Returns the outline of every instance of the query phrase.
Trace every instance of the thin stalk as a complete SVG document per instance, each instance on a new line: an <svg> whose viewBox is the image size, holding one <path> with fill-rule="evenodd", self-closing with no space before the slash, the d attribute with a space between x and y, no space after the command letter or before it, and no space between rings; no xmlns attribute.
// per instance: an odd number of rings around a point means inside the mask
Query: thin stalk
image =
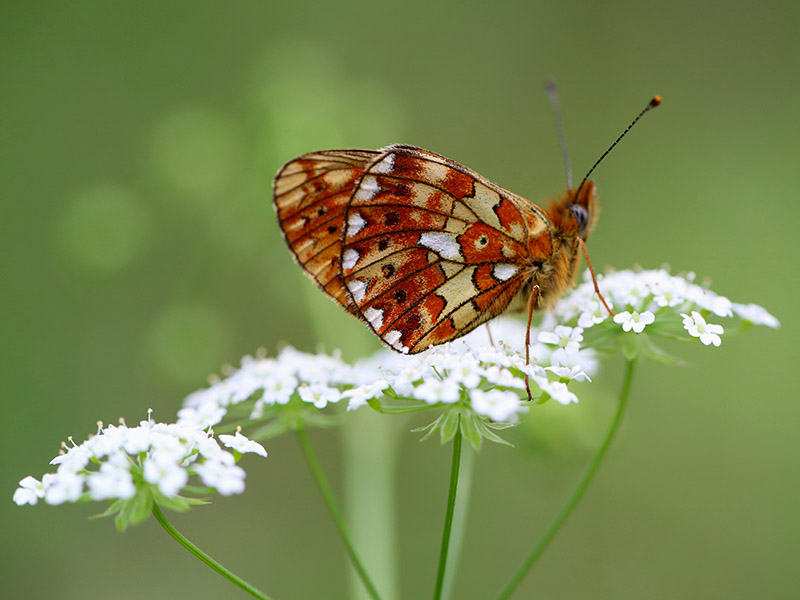
<svg viewBox="0 0 800 600"><path fill-rule="evenodd" d="M448 499L443 534L436 584L434 595L434 600L441 600L446 570L448 553L451 535L454 510L456 501L461 457L462 436L460 426L456 430L453 440L453 451L450 480Z"/></svg>
<svg viewBox="0 0 800 600"><path fill-rule="evenodd" d="M344 543L350 559L364 586L370 597L374 600L380 600L380 597L363 564L357 554L348 530L342 513L310 443L307 432L301 427L296 430L297 437L324 501Z"/></svg>
<svg viewBox="0 0 800 600"><path fill-rule="evenodd" d="M506 600L528 572L529 572L570 515L584 494L608 450L622 421L627 404L633 376L636 360L627 360L617 410L603 441L590 462L574 490L548 528L497 597L498 600Z"/></svg>
<svg viewBox="0 0 800 600"><path fill-rule="evenodd" d="M476 460L476 452L468 446L462 447L461 462L458 480L458 493L455 504L451 538L451 549L448 556L448 569L445 576L442 594L442 600L449 600L454 597L453 594L456 582L456 578L463 548L463 542L466 526L466 519L468 514L474 468Z"/></svg>
<svg viewBox="0 0 800 600"><path fill-rule="evenodd" d="M359 411L350 412L341 430L343 477L343 506L352 539L384 600L397 600L400 595L398 588L397 529L397 491L398 449L397 436L399 432L397 419L389 419L372 411ZM349 569L350 600L370 600L355 569Z"/></svg>
<svg viewBox="0 0 800 600"><path fill-rule="evenodd" d="M230 571L212 558L196 546L178 531L172 525L166 518L160 509L158 505L154 503L152 511L155 518L168 534L191 553L222 576L254 597L263 600L271 600L268 596L251 585Z"/></svg>

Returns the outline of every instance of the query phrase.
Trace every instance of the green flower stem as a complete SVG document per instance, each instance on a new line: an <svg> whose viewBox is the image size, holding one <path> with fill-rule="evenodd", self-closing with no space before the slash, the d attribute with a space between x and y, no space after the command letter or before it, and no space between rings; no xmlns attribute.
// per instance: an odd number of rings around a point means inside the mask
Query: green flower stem
<svg viewBox="0 0 800 600"><path fill-rule="evenodd" d="M397 600L400 596L397 552L398 548L397 485L398 458L399 446L397 433L408 428L406 419L391 419L370 410L357 410L349 413L341 429L341 439L343 475L343 508L354 545L358 548L365 565L384 600ZM350 569L348 580L350 591L349 600L370 600L355 569Z"/></svg>
<svg viewBox="0 0 800 600"><path fill-rule="evenodd" d="M381 600L379 595L356 552L349 533L342 513L336 501L331 488L325 477L320 464L314 452L305 429L301 427L296 429L297 437L324 501L344 543L351 561L370 597L374 600Z"/></svg>
<svg viewBox="0 0 800 600"><path fill-rule="evenodd" d="M157 504L154 503L152 511L155 518L168 534L191 553L222 576L254 597L263 600L271 600L268 596L234 574L212 558L195 545L174 528L164 515Z"/></svg>
<svg viewBox="0 0 800 600"><path fill-rule="evenodd" d="M448 499L440 555L435 591L434 594L434 600L441 600L446 570L448 552L457 493L461 456L462 436L459 424L453 439L453 452Z"/></svg>
<svg viewBox="0 0 800 600"><path fill-rule="evenodd" d="M473 472L476 459L476 451L468 445L462 450L460 470L458 480L458 493L455 504L451 538L451 549L448 556L449 569L445 575L442 596L443 600L448 600L452 598L456 582L457 571L461 558L464 537L471 493Z"/></svg>
<svg viewBox="0 0 800 600"><path fill-rule="evenodd" d="M504 600L508 598L524 577L531 569L563 525L582 497L589 485L607 452L623 418L627 404L636 362L635 358L626 360L625 371L617 409L613 419L604 439L574 490L548 528L497 597L498 600Z"/></svg>

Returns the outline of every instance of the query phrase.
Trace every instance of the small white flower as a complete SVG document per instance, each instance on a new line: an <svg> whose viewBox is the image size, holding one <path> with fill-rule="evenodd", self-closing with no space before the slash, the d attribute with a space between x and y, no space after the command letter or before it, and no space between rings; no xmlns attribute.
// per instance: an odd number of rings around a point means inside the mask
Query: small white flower
<svg viewBox="0 0 800 600"><path fill-rule="evenodd" d="M528 375L531 381L540 387L547 384L549 382L545 368L538 364L523 365L524 363L519 365L520 370Z"/></svg>
<svg viewBox="0 0 800 600"><path fill-rule="evenodd" d="M245 476L244 470L235 465L224 465L215 461L207 461L196 468L198 474L205 485L215 488L221 495L229 495L242 492L245 486L244 482Z"/></svg>
<svg viewBox="0 0 800 600"><path fill-rule="evenodd" d="M13 497L13 501L20 506L27 504L35 505L39 499L44 498L45 494L45 489L43 484L31 476L27 476L18 482L20 487L15 490Z"/></svg>
<svg viewBox="0 0 800 600"><path fill-rule="evenodd" d="M65 471L44 479L43 481L45 488L45 500L48 504L57 505L67 502L75 502L79 499L83 492L83 478L75 473Z"/></svg>
<svg viewBox="0 0 800 600"><path fill-rule="evenodd" d="M188 481L188 473L176 463L166 458L159 458L157 454L156 456L148 456L145 460L143 466L143 478L149 483L156 484L161 492L166 496L171 497L176 496Z"/></svg>
<svg viewBox="0 0 800 600"><path fill-rule="evenodd" d="M290 374L284 374L276 373L275 375L264 382L264 401L269 404L276 404L283 405L287 404L297 389L299 382L297 378Z"/></svg>
<svg viewBox="0 0 800 600"><path fill-rule="evenodd" d="M690 285L687 291L687 297L695 303L701 308L708 310L721 317L729 317L733 315L732 307L732 303L728 298L718 295L710 290L704 288L697 285Z"/></svg>
<svg viewBox="0 0 800 600"><path fill-rule="evenodd" d="M484 370L484 377L489 384L496 386L507 387L520 389L524 389L524 380L517 377L507 368L496 365L492 365Z"/></svg>
<svg viewBox="0 0 800 600"><path fill-rule="evenodd" d="M636 334L640 333L644 330L646 325L652 324L655 320L655 315L649 311L645 311L641 313L635 311L632 313L628 311L624 311L615 315L614 320L615 323L622 325L622 330L629 333L632 329Z"/></svg>
<svg viewBox="0 0 800 600"><path fill-rule="evenodd" d="M499 422L516 422L518 413L524 408L518 395L514 392L497 390L485 391L476 389L470 392L470 397L473 410L478 414L489 417L492 421Z"/></svg>
<svg viewBox="0 0 800 600"><path fill-rule="evenodd" d="M591 301L585 306L578 319L578 326L585 329L601 323L609 316L605 308L597 301Z"/></svg>
<svg viewBox="0 0 800 600"><path fill-rule="evenodd" d="M342 398L342 393L336 388L328 386L322 383L313 383L299 388L298 392L302 401L313 404L317 408L324 408L329 403L336 403Z"/></svg>
<svg viewBox="0 0 800 600"><path fill-rule="evenodd" d="M700 341L705 345L713 344L716 348L721 345L721 341L720 334L724 334L724 328L720 325L707 323L698 311L693 311L691 315L682 314L684 327L691 336L700 338Z"/></svg>
<svg viewBox="0 0 800 600"><path fill-rule="evenodd" d="M211 461L218 462L228 465L234 465L236 461L232 454L222 449L213 437L203 435L196 438L196 447L199 453L203 458Z"/></svg>
<svg viewBox="0 0 800 600"><path fill-rule="evenodd" d="M414 388L413 392L413 397L424 401L430 404L434 404L439 402L446 403L455 403L460 399L461 393L461 389L458 383L454 380L450 379L441 380L437 377L432 375L423 380L422 384Z"/></svg>
<svg viewBox="0 0 800 600"><path fill-rule="evenodd" d="M263 457L267 457L267 452L262 445L242 435L240 431L237 431L234 436L222 434L218 437L224 446L232 448L241 454L252 452Z"/></svg>
<svg viewBox="0 0 800 600"><path fill-rule="evenodd" d="M66 452L56 457L50 461L50 464L59 465L59 472L65 471L78 472L87 466L92 457L92 453L86 445L77 445L68 448Z"/></svg>
<svg viewBox="0 0 800 600"><path fill-rule="evenodd" d="M482 370L477 358L472 354L465 354L461 356L451 355L454 359L447 370L449 373L449 379L461 384L466 389L474 389L480 386Z"/></svg>
<svg viewBox="0 0 800 600"><path fill-rule="evenodd" d="M778 320L761 306L754 304L738 304L734 303L732 306L734 313L743 319L757 325L765 325L772 328L779 328L780 324Z"/></svg>
<svg viewBox="0 0 800 600"><path fill-rule="evenodd" d="M150 449L151 437L151 424L144 420L139 427L125 428L126 429L122 447L128 454L135 455L145 452Z"/></svg>
<svg viewBox="0 0 800 600"><path fill-rule="evenodd" d="M538 341L544 344L556 345L560 348L576 351L578 350L583 339L583 328L579 327L573 328L561 325L557 325L553 332L547 331L543 331L539 333L537 337Z"/></svg>
<svg viewBox="0 0 800 600"><path fill-rule="evenodd" d="M587 381L591 382L589 372L593 371L595 366L595 361L593 356L587 351L568 351L567 349L559 348L552 354L551 359L552 365L544 369L554 373L560 378L566 378L580 382Z"/></svg>
<svg viewBox="0 0 800 600"><path fill-rule="evenodd" d="M135 494L135 488L131 474L129 470L112 462L102 463L99 471L89 475L87 483L90 498L94 500L103 500L115 498L125 499L130 498Z"/></svg>
<svg viewBox="0 0 800 600"><path fill-rule="evenodd" d="M198 429L201 429L218 424L223 418L227 412L226 408L210 401L197 406L186 406L178 411L178 423Z"/></svg>
<svg viewBox="0 0 800 600"><path fill-rule="evenodd" d="M357 386L342 393L342 398L349 399L347 410L354 410L366 404L368 400L382 396L384 392L389 386L389 382L381 378L369 384Z"/></svg>
<svg viewBox="0 0 800 600"><path fill-rule="evenodd" d="M659 308L679 306L686 301L686 297L687 281L681 278L667 276L662 279L655 282L653 286L654 292L654 296L653 300Z"/></svg>
<svg viewBox="0 0 800 600"><path fill-rule="evenodd" d="M552 398L561 404L565 405L578 402L578 398L574 393L570 392L566 384L562 382L549 382L540 384L541 389L545 392Z"/></svg>

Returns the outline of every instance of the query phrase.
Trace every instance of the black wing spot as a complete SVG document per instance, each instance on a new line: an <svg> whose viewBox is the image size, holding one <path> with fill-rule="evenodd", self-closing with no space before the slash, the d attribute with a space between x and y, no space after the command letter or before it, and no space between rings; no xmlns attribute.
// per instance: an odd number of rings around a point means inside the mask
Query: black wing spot
<svg viewBox="0 0 800 600"><path fill-rule="evenodd" d="M419 328L421 324L421 318L419 314L415 313L409 317L406 321L404 329L407 331L411 331L415 330Z"/></svg>
<svg viewBox="0 0 800 600"><path fill-rule="evenodd" d="M389 244L389 240L386 238L382 238L378 243L378 248L380 251L384 251L388 248Z"/></svg>
<svg viewBox="0 0 800 600"><path fill-rule="evenodd" d="M337 227L332 225L327 228L327 231L332 234L336 232L337 231Z"/></svg>
<svg viewBox="0 0 800 600"><path fill-rule="evenodd" d="M400 223L400 218L399 214L395 211L388 211L384 216L384 225L388 227L393 227Z"/></svg>
<svg viewBox="0 0 800 600"><path fill-rule="evenodd" d="M400 289L394 292L394 298L397 303L402 305L406 302L408 297L407 293L404 289Z"/></svg>
<svg viewBox="0 0 800 600"><path fill-rule="evenodd" d="M383 274L386 279L387 279L391 278L394 274L395 272L395 268L393 264L386 264L381 267L381 269Z"/></svg>
<svg viewBox="0 0 800 600"><path fill-rule="evenodd" d="M328 208L325 206L320 206L317 211L317 215L321 217L321 216L325 215L328 211Z"/></svg>

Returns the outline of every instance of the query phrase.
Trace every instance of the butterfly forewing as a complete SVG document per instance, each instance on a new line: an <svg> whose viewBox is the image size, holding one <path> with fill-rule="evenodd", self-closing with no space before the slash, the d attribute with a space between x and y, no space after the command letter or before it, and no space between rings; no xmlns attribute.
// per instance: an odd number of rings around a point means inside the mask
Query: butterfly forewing
<svg viewBox="0 0 800 600"><path fill-rule="evenodd" d="M528 240L531 234L544 232L547 222L539 216L539 208L488 181L469 169L439 155L409 146L391 146L368 165L356 185L344 217L346 222L341 250L341 275L350 297L361 316L384 342L402 352L415 353L461 336L504 310L526 280L530 259Z"/></svg>
<svg viewBox="0 0 800 600"><path fill-rule="evenodd" d="M302 155L286 164L273 181L274 202L281 230L296 259L310 277L328 294L347 309L351 303L343 284L339 262L341 257L341 244L347 207L359 180L367 167L380 153L366 150L330 150Z"/></svg>

